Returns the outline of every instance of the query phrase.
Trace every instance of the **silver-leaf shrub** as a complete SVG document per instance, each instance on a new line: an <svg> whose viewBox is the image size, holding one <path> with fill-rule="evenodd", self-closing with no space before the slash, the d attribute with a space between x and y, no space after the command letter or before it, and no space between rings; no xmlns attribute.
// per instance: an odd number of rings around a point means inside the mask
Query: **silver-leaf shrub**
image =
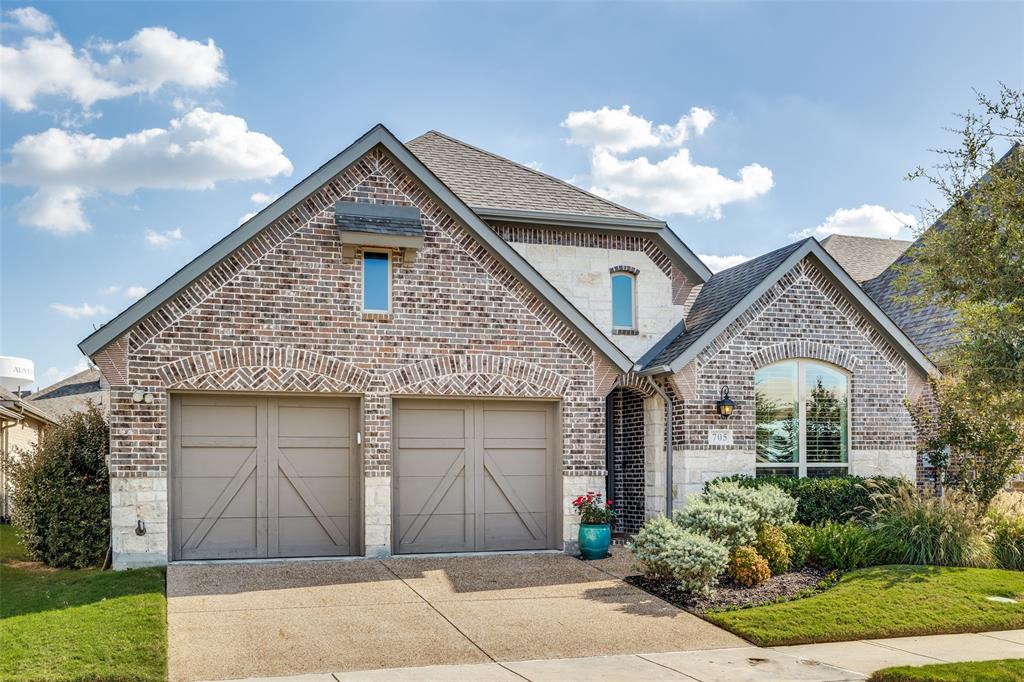
<svg viewBox="0 0 1024 682"><path fill-rule="evenodd" d="M694 496L688 501L685 510L675 512L673 519L675 523L685 530L701 534L732 549L744 545L751 545L755 542L759 521L759 515L753 508L719 500L710 500L702 496Z"/></svg>
<svg viewBox="0 0 1024 682"><path fill-rule="evenodd" d="M629 547L645 575L649 577L670 578L676 581L680 590L693 594L706 594L710 592L728 564L729 550L723 545L703 535L686 530L662 515L649 520L635 536Z"/></svg>
<svg viewBox="0 0 1024 682"><path fill-rule="evenodd" d="M745 487L734 481L716 481L711 484L702 496L709 501L717 501L750 508L758 514L757 526L764 525L783 527L793 522L797 511L798 501L780 488L773 485L765 485L757 488Z"/></svg>

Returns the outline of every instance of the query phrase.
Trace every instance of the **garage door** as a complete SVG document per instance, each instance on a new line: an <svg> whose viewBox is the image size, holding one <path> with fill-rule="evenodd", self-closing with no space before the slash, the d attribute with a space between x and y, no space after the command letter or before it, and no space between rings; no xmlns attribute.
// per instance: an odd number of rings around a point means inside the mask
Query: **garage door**
<svg viewBox="0 0 1024 682"><path fill-rule="evenodd" d="M194 559L346 555L358 551L360 487L357 449L358 405L353 399L285 398L185 395L173 398L171 418L172 544L173 559Z"/></svg>
<svg viewBox="0 0 1024 682"><path fill-rule="evenodd" d="M557 541L557 495L555 484L557 430L554 404L535 402L451 401L437 399L396 401L394 427L396 450L395 464L396 552L403 553L535 549L552 548Z"/></svg>

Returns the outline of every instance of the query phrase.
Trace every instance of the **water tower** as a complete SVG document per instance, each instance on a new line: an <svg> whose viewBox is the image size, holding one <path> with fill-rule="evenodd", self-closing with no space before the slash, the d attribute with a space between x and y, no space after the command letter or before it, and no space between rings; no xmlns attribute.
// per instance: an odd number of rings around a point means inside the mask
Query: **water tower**
<svg viewBox="0 0 1024 682"><path fill-rule="evenodd" d="M12 392L17 392L31 385L35 382L33 361L28 359L8 356L0 356L0 386Z"/></svg>

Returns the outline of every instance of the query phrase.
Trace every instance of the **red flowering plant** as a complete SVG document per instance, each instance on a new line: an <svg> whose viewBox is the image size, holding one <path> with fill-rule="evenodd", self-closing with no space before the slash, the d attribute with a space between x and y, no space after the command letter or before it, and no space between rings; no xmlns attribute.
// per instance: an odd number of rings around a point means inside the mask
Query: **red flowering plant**
<svg viewBox="0 0 1024 682"><path fill-rule="evenodd" d="M611 500L602 501L602 493L589 492L578 497L571 503L581 518L581 524L595 525L606 524L613 522L616 514Z"/></svg>

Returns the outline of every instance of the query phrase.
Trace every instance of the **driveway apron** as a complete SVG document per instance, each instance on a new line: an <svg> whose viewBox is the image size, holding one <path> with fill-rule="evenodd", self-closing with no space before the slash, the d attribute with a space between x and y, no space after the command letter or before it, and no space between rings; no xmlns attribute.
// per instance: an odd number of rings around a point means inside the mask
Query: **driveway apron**
<svg viewBox="0 0 1024 682"><path fill-rule="evenodd" d="M590 565L561 553L482 556L235 563L173 564L168 568L169 671L171 681L230 679L413 666L448 665L630 653L710 649L746 646L744 641L625 583L614 575L624 573L621 559Z"/></svg>

